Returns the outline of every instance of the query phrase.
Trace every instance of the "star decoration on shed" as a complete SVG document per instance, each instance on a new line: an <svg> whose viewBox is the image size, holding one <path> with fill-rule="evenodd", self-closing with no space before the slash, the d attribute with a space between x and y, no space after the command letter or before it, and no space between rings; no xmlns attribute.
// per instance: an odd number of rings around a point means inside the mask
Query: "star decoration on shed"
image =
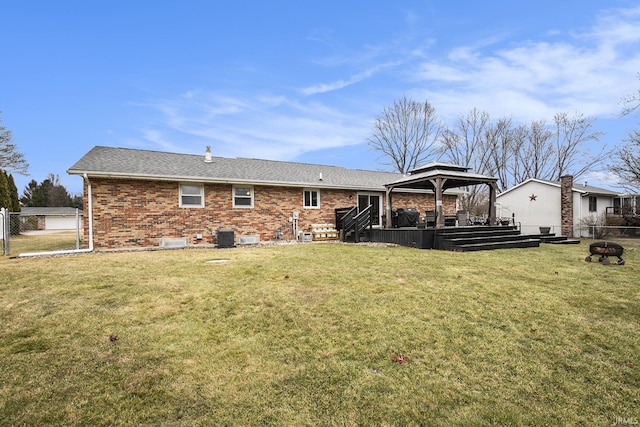
<svg viewBox="0 0 640 427"><path fill-rule="evenodd" d="M537 196L536 195L532 193L529 197L530 199L530 201L536 201Z"/></svg>

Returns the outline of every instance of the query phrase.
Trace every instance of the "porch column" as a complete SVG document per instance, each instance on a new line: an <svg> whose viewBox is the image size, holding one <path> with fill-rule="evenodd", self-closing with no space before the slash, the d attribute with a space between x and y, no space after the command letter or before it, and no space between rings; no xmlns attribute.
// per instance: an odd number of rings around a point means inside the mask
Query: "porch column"
<svg viewBox="0 0 640 427"><path fill-rule="evenodd" d="M429 180L434 185L435 191L436 224L435 225L436 228L440 228L444 227L445 222L443 212L443 188L446 178L439 177L434 180Z"/></svg>
<svg viewBox="0 0 640 427"><path fill-rule="evenodd" d="M391 207L392 200L391 193L393 188L391 187L387 187L386 190L385 201L386 207L385 212L386 216L385 225L386 228L392 228L392 205Z"/></svg>
<svg viewBox="0 0 640 427"><path fill-rule="evenodd" d="M489 217L489 221L490 225L496 225L496 203L497 187L497 183L489 183L489 213L488 211Z"/></svg>

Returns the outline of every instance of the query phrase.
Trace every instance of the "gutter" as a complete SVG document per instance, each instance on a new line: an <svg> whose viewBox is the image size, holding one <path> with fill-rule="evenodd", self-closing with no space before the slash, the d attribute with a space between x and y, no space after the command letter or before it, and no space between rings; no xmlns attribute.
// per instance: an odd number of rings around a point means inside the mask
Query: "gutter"
<svg viewBox="0 0 640 427"><path fill-rule="evenodd" d="M88 253L94 251L93 236L93 223L92 219L93 215L92 198L92 190L91 183L86 173L84 173L83 177L87 184L87 192L88 204L87 208L88 212L89 241L89 247L84 249L66 250L37 252L21 253L16 257L29 257L46 256L70 254Z"/></svg>
<svg viewBox="0 0 640 427"><path fill-rule="evenodd" d="M71 175L78 175L86 177L87 173L91 173L94 178L144 180L151 180L167 182L214 184L241 185L258 185L280 187L313 188L326 189L335 189L356 191L385 192L385 185L378 187L361 186L346 184L336 184L324 182L301 182L275 181L255 179L231 178L213 178L189 176L164 176L152 174L137 174L102 172L96 172L70 169L66 171ZM430 192L430 189L425 191L412 189L402 189L401 192Z"/></svg>

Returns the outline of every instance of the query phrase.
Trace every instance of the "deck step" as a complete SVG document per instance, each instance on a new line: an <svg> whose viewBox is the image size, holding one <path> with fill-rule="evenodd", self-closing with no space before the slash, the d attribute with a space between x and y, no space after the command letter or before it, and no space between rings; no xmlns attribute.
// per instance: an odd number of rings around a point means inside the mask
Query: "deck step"
<svg viewBox="0 0 640 427"><path fill-rule="evenodd" d="M540 239L542 243L559 244L579 244L581 240L573 239L569 239L567 236L551 234L542 234L535 237Z"/></svg>
<svg viewBox="0 0 640 427"><path fill-rule="evenodd" d="M483 244L496 244L506 242L522 241L531 239L530 237L517 234L500 234L502 235L480 236L470 236L451 238L446 238L441 240L441 249L450 249L464 245Z"/></svg>
<svg viewBox="0 0 640 427"><path fill-rule="evenodd" d="M520 248L524 248L539 247L540 243L540 239L522 239L520 240L493 242L466 244L455 245L451 248L454 251L464 252L473 251Z"/></svg>
<svg viewBox="0 0 640 427"><path fill-rule="evenodd" d="M519 229L514 226L493 226L491 227L459 227L437 230L436 237L436 244L439 249L458 251L473 251L516 248L522 248L539 247L543 235L522 235ZM554 235L548 234L544 237L554 238Z"/></svg>
<svg viewBox="0 0 640 427"><path fill-rule="evenodd" d="M546 241L542 241L542 243L555 244L580 244L581 242L580 240L574 239L570 239L566 238L563 240L556 240Z"/></svg>

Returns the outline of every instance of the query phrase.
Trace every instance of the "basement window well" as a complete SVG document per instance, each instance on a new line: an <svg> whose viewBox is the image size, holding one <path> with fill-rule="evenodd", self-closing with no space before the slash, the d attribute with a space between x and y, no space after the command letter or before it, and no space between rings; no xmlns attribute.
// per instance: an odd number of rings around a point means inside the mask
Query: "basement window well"
<svg viewBox="0 0 640 427"><path fill-rule="evenodd" d="M180 194L179 207L204 207L204 188L202 185L186 184L180 184Z"/></svg>

